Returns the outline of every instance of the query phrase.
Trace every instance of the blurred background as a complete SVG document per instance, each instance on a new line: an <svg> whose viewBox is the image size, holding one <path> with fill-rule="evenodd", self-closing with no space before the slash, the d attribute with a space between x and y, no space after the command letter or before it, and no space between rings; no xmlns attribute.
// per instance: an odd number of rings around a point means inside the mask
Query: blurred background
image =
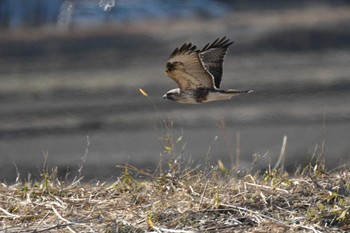
<svg viewBox="0 0 350 233"><path fill-rule="evenodd" d="M49 166L58 166L60 176L74 176L82 164L85 181L96 179L114 179L120 172L115 165L128 163L140 168L155 169L161 159L167 156L168 143L166 137L170 135L174 139L176 154L183 154L184 158L214 164L220 159L229 167L234 165L244 168L262 169L275 164L280 153L283 137L287 136L285 152L285 168L292 172L299 164L306 165L315 154L323 156L329 169L350 165L350 1L346 0L235 1L215 0L184 0L180 1L148 0L0 0L0 179L12 183L19 172L24 179L30 173L32 177L39 178L46 155ZM201 47L221 36L227 36L235 42L226 56L222 88L253 89L253 94L238 96L229 101L211 103L203 105L183 105L161 99L163 94L177 85L163 74L164 66L172 50L186 42L191 42ZM150 97L143 96L139 91L141 87Z"/></svg>

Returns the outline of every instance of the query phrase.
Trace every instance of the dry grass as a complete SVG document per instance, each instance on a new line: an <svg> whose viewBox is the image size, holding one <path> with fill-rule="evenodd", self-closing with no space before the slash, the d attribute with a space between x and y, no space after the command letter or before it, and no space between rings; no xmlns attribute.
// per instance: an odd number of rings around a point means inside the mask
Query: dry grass
<svg viewBox="0 0 350 233"><path fill-rule="evenodd" d="M248 174L242 175L227 170L222 163L210 169L182 169L172 163L168 175L152 175L129 166L123 166L124 172L113 184L100 183L92 184L81 184L79 178L72 182L58 180L56 170L43 169L41 181L18 182L13 185L2 184L0 190L0 212L1 232L256 232L350 232L350 172L345 170L329 173L325 172L321 165L309 165L292 177L278 170L271 170L259 175ZM135 179L136 173L141 174L148 179Z"/></svg>
<svg viewBox="0 0 350 233"><path fill-rule="evenodd" d="M82 176L72 181L58 179L57 169L44 168L39 181L28 179L24 181L17 180L15 184L0 183L0 232L256 232L350 232L350 171L345 169L328 173L321 162L313 163L291 175L279 170L267 170L258 174L250 172L227 169L223 163L213 167L207 164L195 168L178 161L174 148L174 143L169 136L169 140L164 150L171 155L169 164L164 160L161 164L167 164L168 170L164 172L159 168L155 174L148 173L129 166L123 166L123 174L113 183L97 182L93 184L81 183ZM281 26L296 27L303 25L310 27L318 27L325 24L332 25L349 18L348 9L338 8L334 11L320 10L319 14L315 14L311 11L301 11L300 17L296 17L296 12L288 12L277 16L269 12L264 15L255 18L248 14L229 16L226 26L232 28L245 26L266 28L265 33ZM190 26L182 21L173 23L177 33L188 28L199 30L203 34L217 31L218 21L210 21L192 21ZM166 23L153 24L146 27L142 24L136 25L131 29L121 28L137 35L149 30L151 25L154 37L169 38L174 36L164 29L170 26ZM8 34L1 37L6 42L21 37L17 34ZM36 42L42 38L39 34L30 34L30 40ZM86 37L87 31L75 35L77 39ZM108 76L101 87L111 84ZM97 84L93 80L87 84ZM181 33L184 38L188 34ZM51 85L56 88L56 82ZM59 36L53 33L52 37ZM249 37L244 34L243 38Z"/></svg>
<svg viewBox="0 0 350 233"><path fill-rule="evenodd" d="M87 149L78 172L78 176L72 181L59 179L57 168L50 169L45 162L41 174L41 179L36 181L28 177L26 181L20 181L19 176L14 185L0 184L0 232L252 232L256 233L269 232L350 232L350 170L344 168L330 172L326 171L324 162L320 159L296 170L294 174L290 175L283 171L283 163L263 172L254 173L247 169L239 170L235 167L228 169L220 160L215 167L210 164L210 146L202 162L195 166L183 157L186 144L182 142L182 135L176 138L173 133L173 121L158 119L154 127L159 127L166 133L161 138L164 144L164 148L159 165L153 173L138 169L130 165L116 166L123 171L114 183L98 182L91 184L82 182L82 171L88 151ZM140 89L141 93L150 100L157 113L157 108L146 92ZM285 142L281 150L281 157L284 156ZM317 157L323 157L322 149Z"/></svg>

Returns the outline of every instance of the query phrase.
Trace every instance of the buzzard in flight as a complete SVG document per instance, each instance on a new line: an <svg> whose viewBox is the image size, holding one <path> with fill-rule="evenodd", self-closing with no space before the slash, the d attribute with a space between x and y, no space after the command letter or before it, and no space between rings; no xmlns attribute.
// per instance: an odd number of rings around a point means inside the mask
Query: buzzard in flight
<svg viewBox="0 0 350 233"><path fill-rule="evenodd" d="M213 43L209 43L200 50L197 50L195 45L191 43L186 43L174 50L166 64L165 73L176 82L179 88L173 89L168 92L162 97L179 103L192 104L198 104L213 101L229 99L241 93L250 93L254 91L250 90L240 90L230 89L224 90L220 88L223 71L223 62L229 46L234 43L225 37L216 39Z"/></svg>

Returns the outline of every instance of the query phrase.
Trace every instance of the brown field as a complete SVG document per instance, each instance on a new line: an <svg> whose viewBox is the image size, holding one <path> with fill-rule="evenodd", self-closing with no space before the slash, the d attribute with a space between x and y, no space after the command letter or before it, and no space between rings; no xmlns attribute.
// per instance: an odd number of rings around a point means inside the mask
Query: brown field
<svg viewBox="0 0 350 233"><path fill-rule="evenodd" d="M345 7L332 8L323 7L289 10L250 12L234 12L224 17L215 19L184 19L165 21L118 24L92 30L71 27L70 32L49 29L8 32L1 32L0 41L0 132L1 180L13 181L16 177L16 165L24 177L29 172L37 176L39 164L43 162L43 153L49 153L49 163L60 168L60 174L75 171L85 151L88 135L90 140L89 153L84 176L90 179L98 177L115 178L118 174L113 165L129 162L140 167L156 168L162 149L162 142L158 140L164 131L153 127L165 119L173 119L175 135L182 135L186 144L185 155L197 161L206 153L210 144L214 163L219 159L229 164L234 150L240 146L242 167L250 165L254 155L267 155L267 159L259 165L258 169L276 161L284 135L288 136L286 166L290 172L299 164L305 164L321 144L325 145L327 167L332 168L348 163L349 154L350 120L349 103L350 73L348 66L350 60L349 9ZM197 106L184 106L165 101L160 97L168 90L175 87L175 83L163 75L164 63L172 50L186 41L191 41L201 46L221 35L226 35L234 40L235 44L230 48L225 64L223 88L247 88L255 90L254 94L238 97L226 102ZM149 100L139 93L140 87L148 93L156 109ZM217 126L224 123L226 132ZM239 146L236 140L238 133L241 138Z"/></svg>
<svg viewBox="0 0 350 233"><path fill-rule="evenodd" d="M290 10L233 13L219 19L183 19L167 21L118 24L92 30L72 27L69 32L47 29L0 33L0 232L300 232L350 232L350 178L349 169L350 147L350 68L350 9L321 7ZM254 94L238 97L230 101L197 106L186 106L164 101L161 97L167 90L175 87L175 83L163 75L164 63L173 49L186 41L191 41L201 46L224 34L236 41L226 57L223 88L254 89ZM138 91L141 87L150 97L145 97ZM121 167L116 164L130 164Z"/></svg>
<svg viewBox="0 0 350 233"><path fill-rule="evenodd" d="M81 185L79 177L71 183L57 179L57 170L44 167L42 171L42 180L19 183L9 186L3 183L0 188L0 210L1 232L255 232L350 232L350 175L349 171L326 172L321 163L311 164L301 169L292 177L280 169L267 171L262 175L245 174L227 170L223 164L210 168L180 168L181 163L173 163L167 175L159 171L156 175L128 166L123 167L123 174L113 183L100 182ZM144 179L133 179L136 174Z"/></svg>

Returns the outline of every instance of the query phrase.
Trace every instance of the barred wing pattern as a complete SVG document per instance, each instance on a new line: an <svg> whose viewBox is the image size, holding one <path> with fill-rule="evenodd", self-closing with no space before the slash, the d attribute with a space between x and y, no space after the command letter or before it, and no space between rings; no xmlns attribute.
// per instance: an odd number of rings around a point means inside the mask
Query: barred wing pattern
<svg viewBox="0 0 350 233"><path fill-rule="evenodd" d="M223 68L223 64L228 48L234 42L230 42L226 37L224 37L220 39L216 39L212 44L208 44L199 52L199 56L206 69L214 78L214 83L216 88L220 90L221 79L222 81Z"/></svg>
<svg viewBox="0 0 350 233"><path fill-rule="evenodd" d="M196 50L196 46L190 43L186 43L179 48L176 48L171 55L166 65L165 73L177 83L181 91L192 90L199 88L218 89L220 88L220 84L223 71L223 63L228 47L233 43L224 37L216 40L212 43L206 45L202 50Z"/></svg>

